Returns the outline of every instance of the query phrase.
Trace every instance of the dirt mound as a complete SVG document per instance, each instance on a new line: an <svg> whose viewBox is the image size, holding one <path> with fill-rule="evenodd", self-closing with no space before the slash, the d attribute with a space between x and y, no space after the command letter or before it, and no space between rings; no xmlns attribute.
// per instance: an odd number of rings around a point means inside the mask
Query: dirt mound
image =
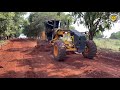
<svg viewBox="0 0 120 90"><path fill-rule="evenodd" d="M45 52L51 51L52 49L52 45L48 43L50 42L43 40L37 40L37 46L34 48L38 51Z"/></svg>

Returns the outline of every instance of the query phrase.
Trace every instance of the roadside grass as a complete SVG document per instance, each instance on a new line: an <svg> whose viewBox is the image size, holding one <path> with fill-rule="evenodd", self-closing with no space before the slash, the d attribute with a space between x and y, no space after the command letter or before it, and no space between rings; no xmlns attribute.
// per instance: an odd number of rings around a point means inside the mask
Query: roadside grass
<svg viewBox="0 0 120 90"><path fill-rule="evenodd" d="M0 46L4 45L8 43L8 40L0 40Z"/></svg>
<svg viewBox="0 0 120 90"><path fill-rule="evenodd" d="M6 42L4 40L0 40L0 45L4 44Z"/></svg>
<svg viewBox="0 0 120 90"><path fill-rule="evenodd" d="M101 49L106 49L111 50L116 52L120 52L120 40L116 39L112 39L104 38L97 38L99 39L94 38L94 42L96 43L98 49L103 48Z"/></svg>

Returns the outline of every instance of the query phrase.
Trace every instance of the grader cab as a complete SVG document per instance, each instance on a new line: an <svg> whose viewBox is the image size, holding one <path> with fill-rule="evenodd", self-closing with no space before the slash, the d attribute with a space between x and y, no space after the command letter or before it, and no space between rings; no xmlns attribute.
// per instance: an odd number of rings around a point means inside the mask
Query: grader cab
<svg viewBox="0 0 120 90"><path fill-rule="evenodd" d="M45 34L47 38L47 41L51 43L50 44L54 45L53 46L53 55L55 60L60 61L65 59L66 53L67 52L71 51L70 52L82 53L82 55L86 58L93 59L95 57L97 50L97 48L95 44L92 40L87 40L86 38L86 34L82 32L78 32L77 30L72 30L59 28L61 27L61 24L59 20L52 20L44 22L45 26Z"/></svg>

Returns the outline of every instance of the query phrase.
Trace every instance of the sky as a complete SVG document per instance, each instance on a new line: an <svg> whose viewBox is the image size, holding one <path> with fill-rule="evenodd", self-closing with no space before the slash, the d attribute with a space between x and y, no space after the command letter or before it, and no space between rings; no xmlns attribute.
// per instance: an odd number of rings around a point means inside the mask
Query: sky
<svg viewBox="0 0 120 90"><path fill-rule="evenodd" d="M105 30L103 33L104 37L109 38L113 32L114 33L120 31L120 20L118 21L115 23L114 22L114 26L112 26L110 30ZM83 26L81 23L78 27L77 23L72 25L76 28L75 29L81 32L84 32L89 30L84 26Z"/></svg>
<svg viewBox="0 0 120 90"><path fill-rule="evenodd" d="M24 18L26 18L30 15L30 11L29 13L28 11L26 15L24 15Z"/></svg>
<svg viewBox="0 0 120 90"><path fill-rule="evenodd" d="M115 24L114 22L114 26L111 26L113 27L109 30L105 30L103 33L104 37L109 38L113 32L114 33L120 31L120 20L118 20ZM84 26L81 24L78 26L76 22L75 24L71 25L75 27L75 29L79 31L80 32L84 32L89 30ZM25 16L26 19L30 14L30 12L28 12ZM68 14L70 12L65 12L65 14Z"/></svg>

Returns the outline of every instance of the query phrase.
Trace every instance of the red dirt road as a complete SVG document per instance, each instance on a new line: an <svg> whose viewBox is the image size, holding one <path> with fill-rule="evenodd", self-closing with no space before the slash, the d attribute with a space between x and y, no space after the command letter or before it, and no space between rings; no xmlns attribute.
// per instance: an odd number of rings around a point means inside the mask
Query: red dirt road
<svg viewBox="0 0 120 90"><path fill-rule="evenodd" d="M37 48L35 48L36 44L36 41L34 40L11 40L7 45L3 46L1 50L0 51L0 78L120 78L120 57L114 58L116 57L114 54L114 57L110 57L112 54L108 57L100 52L98 52L98 55L93 59L95 60L86 59L81 55L71 54L73 55L67 55L67 58L66 56L65 61L61 62L54 61L53 57L50 51L41 51Z"/></svg>

